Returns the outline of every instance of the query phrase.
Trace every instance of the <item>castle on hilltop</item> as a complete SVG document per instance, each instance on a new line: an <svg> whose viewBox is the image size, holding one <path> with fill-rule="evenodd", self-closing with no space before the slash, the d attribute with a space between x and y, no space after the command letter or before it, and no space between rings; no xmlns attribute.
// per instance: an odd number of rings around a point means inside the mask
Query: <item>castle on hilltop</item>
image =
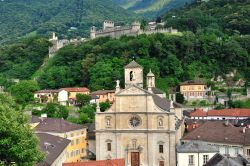
<svg viewBox="0 0 250 166"><path fill-rule="evenodd" d="M104 37L109 36L113 38L118 38L124 35L129 36L135 36L141 34L163 33L170 33L174 34L178 32L178 30L176 29L172 29L172 27L168 28L161 28L157 29L156 26L153 28L149 25L150 27L145 30L143 30L142 31L140 22L138 22L136 21L131 24L131 26L115 26L114 22L112 21L104 21L103 23L103 27L101 30L97 30L95 26L91 27L90 32L90 38L93 39L97 38L98 37Z"/></svg>
<svg viewBox="0 0 250 166"><path fill-rule="evenodd" d="M75 44L81 42L85 40L85 38L77 39L69 39L71 40L64 39L58 40L58 38L55 33L56 32L52 32L52 38L49 39L49 40L52 44L53 45L49 47L49 58L53 57L56 52L61 48L69 44Z"/></svg>

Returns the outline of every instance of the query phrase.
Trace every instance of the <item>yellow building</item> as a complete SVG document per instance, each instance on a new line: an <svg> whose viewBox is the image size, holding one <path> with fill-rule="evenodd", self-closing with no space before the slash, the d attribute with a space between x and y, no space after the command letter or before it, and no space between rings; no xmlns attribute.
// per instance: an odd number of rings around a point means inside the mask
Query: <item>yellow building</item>
<svg viewBox="0 0 250 166"><path fill-rule="evenodd" d="M196 81L186 81L182 83L181 82L180 89L180 93L184 95L185 100L202 100L207 99L207 93L209 90L208 88L207 90L206 84L204 82L195 80Z"/></svg>
<svg viewBox="0 0 250 166"><path fill-rule="evenodd" d="M113 103L115 99L115 90L97 90L99 91L92 92L91 95L95 95L99 97L99 101L100 103L102 102L106 102Z"/></svg>
<svg viewBox="0 0 250 166"><path fill-rule="evenodd" d="M70 145L67 148L66 158L66 162L77 162L82 160L82 158L86 157L87 139L86 141L87 131L87 127L78 124L74 124L59 118L45 118L47 117L41 118L35 118L33 117L30 122L31 124L38 133L45 133L64 138L66 138L71 141Z"/></svg>
<svg viewBox="0 0 250 166"><path fill-rule="evenodd" d="M83 94L88 95L90 94L90 90L88 88L84 87L76 87L72 88L63 88L59 89L58 98L58 102L62 105L75 105L76 103L76 95L79 94Z"/></svg>

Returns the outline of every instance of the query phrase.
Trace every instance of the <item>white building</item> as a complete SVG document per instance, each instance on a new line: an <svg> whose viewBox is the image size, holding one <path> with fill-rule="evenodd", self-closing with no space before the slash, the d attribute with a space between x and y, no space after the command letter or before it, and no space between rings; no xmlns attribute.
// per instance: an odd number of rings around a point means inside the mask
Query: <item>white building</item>
<svg viewBox="0 0 250 166"><path fill-rule="evenodd" d="M207 144L203 142L188 142L181 145L177 146L177 166L191 166L189 165L196 166L202 166L207 163L209 159L213 157L215 154L219 152L218 148Z"/></svg>

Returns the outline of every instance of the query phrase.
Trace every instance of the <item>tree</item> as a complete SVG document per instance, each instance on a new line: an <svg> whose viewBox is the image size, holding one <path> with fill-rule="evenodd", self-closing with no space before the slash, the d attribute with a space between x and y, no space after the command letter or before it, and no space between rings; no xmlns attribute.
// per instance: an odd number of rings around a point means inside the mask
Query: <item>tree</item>
<svg viewBox="0 0 250 166"><path fill-rule="evenodd" d="M17 165L25 166L34 165L40 161L43 161L44 155L39 149L38 144L38 140L37 138L27 124L27 119L25 115L19 110L15 109L13 101L10 96L4 94L0 94L0 151L0 164L1 162L5 165L13 165L14 162ZM6 100L6 97L11 100L9 103L3 103L4 100Z"/></svg>
<svg viewBox="0 0 250 166"><path fill-rule="evenodd" d="M34 101L34 92L38 90L39 88L37 82L30 80L28 81L22 81L16 84L11 86L10 89L11 94L13 95L17 103L22 105L24 106L29 103Z"/></svg>
<svg viewBox="0 0 250 166"><path fill-rule="evenodd" d="M45 108L41 110L41 114L45 113L45 115L46 113L48 117L55 118L60 118L67 119L67 118L69 114L69 110L67 110L65 106L59 105L55 103L48 103Z"/></svg>
<svg viewBox="0 0 250 166"><path fill-rule="evenodd" d="M108 102L101 102L100 104L100 108L101 112L103 112L107 110L109 107L110 109L111 104Z"/></svg>
<svg viewBox="0 0 250 166"><path fill-rule="evenodd" d="M183 95L184 94L178 93L176 93L176 102L182 104L184 103L185 99Z"/></svg>
<svg viewBox="0 0 250 166"><path fill-rule="evenodd" d="M76 101L79 105L80 107L86 105L90 103L91 97L90 95L82 94L76 94Z"/></svg>

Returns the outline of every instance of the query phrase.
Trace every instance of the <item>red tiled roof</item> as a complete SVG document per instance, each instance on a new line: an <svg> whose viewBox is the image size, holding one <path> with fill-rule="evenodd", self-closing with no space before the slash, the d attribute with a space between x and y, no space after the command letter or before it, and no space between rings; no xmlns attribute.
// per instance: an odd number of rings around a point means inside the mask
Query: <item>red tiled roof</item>
<svg viewBox="0 0 250 166"><path fill-rule="evenodd" d="M221 121L209 121L192 131L182 138L182 140L198 140L207 142L218 143L231 144L250 145L250 129L245 129L245 133L243 133L243 128L241 127L236 127L231 124L226 125L225 122Z"/></svg>
<svg viewBox="0 0 250 166"><path fill-rule="evenodd" d="M70 92L89 92L90 90L88 88L84 87L70 87L68 88L62 88L59 90L64 90Z"/></svg>
<svg viewBox="0 0 250 166"><path fill-rule="evenodd" d="M93 161L85 162L69 163L63 163L63 166L109 166L107 165L114 166L125 166L125 160L123 159L114 159L112 160L107 160Z"/></svg>
<svg viewBox="0 0 250 166"><path fill-rule="evenodd" d="M192 112L190 112L190 116L193 117L206 117L207 116L207 112L203 111L203 109L196 109Z"/></svg>
<svg viewBox="0 0 250 166"><path fill-rule="evenodd" d="M241 117L250 117L250 109L246 109L234 108L236 109L231 109L215 110L209 110L207 113L208 116L226 116Z"/></svg>

